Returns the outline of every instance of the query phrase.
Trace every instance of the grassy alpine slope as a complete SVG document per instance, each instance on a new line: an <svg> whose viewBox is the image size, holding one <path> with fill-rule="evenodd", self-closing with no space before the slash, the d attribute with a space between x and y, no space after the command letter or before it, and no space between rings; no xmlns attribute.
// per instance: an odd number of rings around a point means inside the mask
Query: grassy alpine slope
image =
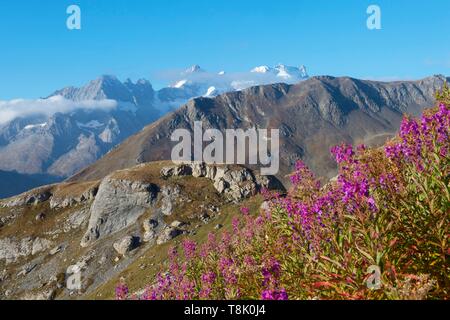
<svg viewBox="0 0 450 320"><path fill-rule="evenodd" d="M437 96L439 102L435 108L426 111L420 119L404 118L398 136L379 149L343 145L333 148L332 152L339 166L339 177L323 187L307 167L300 162L291 177L294 186L286 197L266 193L267 205L257 214L244 207L239 217L233 218L231 231L209 236L201 245L186 238L179 250L170 249L170 265L151 281L144 294L132 295L124 282L116 287L117 299L365 299L448 299L450 290L449 273L450 172L449 143L450 119L450 90L446 87ZM376 278L377 268L380 272L379 282Z"/></svg>

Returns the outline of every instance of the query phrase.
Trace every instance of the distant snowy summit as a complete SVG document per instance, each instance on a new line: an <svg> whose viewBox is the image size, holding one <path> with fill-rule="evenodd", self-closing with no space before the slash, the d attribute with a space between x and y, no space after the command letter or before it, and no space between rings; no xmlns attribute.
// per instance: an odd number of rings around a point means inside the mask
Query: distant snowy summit
<svg viewBox="0 0 450 320"><path fill-rule="evenodd" d="M198 65L194 65L185 70L185 73L188 74L203 72L205 71Z"/></svg>
<svg viewBox="0 0 450 320"><path fill-rule="evenodd" d="M275 75L277 77L282 80L297 82L303 80L310 78L304 65L297 67L288 66L281 64L274 67L260 66L255 68L251 70L252 73L271 74Z"/></svg>
<svg viewBox="0 0 450 320"><path fill-rule="evenodd" d="M0 170L29 174L47 174L60 177L67 177L94 162L100 157L127 138L167 113L176 109L191 99L198 97L212 98L223 93L241 90L253 86L283 82L295 83L309 78L305 68L280 65L274 67L260 66L246 72L208 72L198 65L194 65L180 72L173 80L172 85L156 90L152 86L148 80L140 79L135 82L128 79L123 82L113 75L105 75L91 81L80 87L67 87L56 91L44 99L0 102Z"/></svg>
<svg viewBox="0 0 450 320"><path fill-rule="evenodd" d="M308 79L309 77L305 66L296 67L280 64L274 67L264 66L266 65L256 67L247 72L241 72L229 73L222 71L215 73L209 72L203 69L198 65L194 65L180 73L180 78L175 81L169 88L184 90L197 96L212 97L227 92L246 89L253 86L269 84L282 82L292 84Z"/></svg>

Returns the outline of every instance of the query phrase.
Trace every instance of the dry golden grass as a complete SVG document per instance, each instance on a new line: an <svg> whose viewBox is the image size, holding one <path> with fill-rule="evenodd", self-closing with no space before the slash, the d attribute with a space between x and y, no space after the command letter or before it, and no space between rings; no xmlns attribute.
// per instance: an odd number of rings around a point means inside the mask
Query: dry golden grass
<svg viewBox="0 0 450 320"><path fill-rule="evenodd" d="M56 186L53 190L53 196L57 198L64 198L68 196L75 197L80 196L85 192L98 186L100 182L98 181L89 181L91 182L69 183L62 183Z"/></svg>
<svg viewBox="0 0 450 320"><path fill-rule="evenodd" d="M113 179L121 179L131 181L140 181L150 183L154 183L163 182L160 174L161 168L173 165L172 161L160 161L158 162L154 162L143 164L127 169L117 171L112 174Z"/></svg>

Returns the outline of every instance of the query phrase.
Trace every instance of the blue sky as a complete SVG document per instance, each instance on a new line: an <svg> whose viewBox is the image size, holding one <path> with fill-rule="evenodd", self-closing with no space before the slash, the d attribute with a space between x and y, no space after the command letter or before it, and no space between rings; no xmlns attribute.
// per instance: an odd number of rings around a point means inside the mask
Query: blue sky
<svg viewBox="0 0 450 320"><path fill-rule="evenodd" d="M116 74L120 79L148 77L157 88L165 84L163 74L197 64L210 71L225 70L231 72L244 71L258 65L273 65L280 63L291 65L306 65L311 75L347 75L355 77L379 79L418 78L439 73L450 75L450 0L421 1L393 0L277 0L94 0L17 0L0 2L0 100L46 96L55 90L68 85L80 85L102 74ZM82 30L72 32L66 28L66 8L72 4L78 4L82 11ZM366 27L366 9L371 4L380 5L382 12L382 30L369 31Z"/></svg>

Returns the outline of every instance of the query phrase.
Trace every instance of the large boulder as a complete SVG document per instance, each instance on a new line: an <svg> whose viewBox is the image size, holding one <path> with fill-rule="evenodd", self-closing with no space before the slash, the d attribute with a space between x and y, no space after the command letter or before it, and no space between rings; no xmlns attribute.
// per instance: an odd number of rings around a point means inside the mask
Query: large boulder
<svg viewBox="0 0 450 320"><path fill-rule="evenodd" d="M164 229L158 237L157 240L157 244L160 245L165 243L175 238L183 233L183 231L175 227L171 226L169 226Z"/></svg>
<svg viewBox="0 0 450 320"><path fill-rule="evenodd" d="M101 183L96 197L91 207L88 229L81 242L81 246L86 246L94 242L100 238L114 233L124 229L132 224L136 223L137 219L148 209L152 207L156 199L158 192L158 187L151 183L118 179L108 176Z"/></svg>
<svg viewBox="0 0 450 320"><path fill-rule="evenodd" d="M157 220L151 219L145 219L143 223L144 232L143 241L145 242L149 242L153 240L156 236L156 229L159 225L159 223Z"/></svg>
<svg viewBox="0 0 450 320"><path fill-rule="evenodd" d="M175 203L179 198L181 191L180 187L178 186L165 186L161 188L161 197L162 195L161 204L161 211L162 211L164 215L168 216L172 215Z"/></svg>
<svg viewBox="0 0 450 320"><path fill-rule="evenodd" d="M123 256L134 249L139 245L139 238L131 236L127 236L113 244L114 249L121 255Z"/></svg>

